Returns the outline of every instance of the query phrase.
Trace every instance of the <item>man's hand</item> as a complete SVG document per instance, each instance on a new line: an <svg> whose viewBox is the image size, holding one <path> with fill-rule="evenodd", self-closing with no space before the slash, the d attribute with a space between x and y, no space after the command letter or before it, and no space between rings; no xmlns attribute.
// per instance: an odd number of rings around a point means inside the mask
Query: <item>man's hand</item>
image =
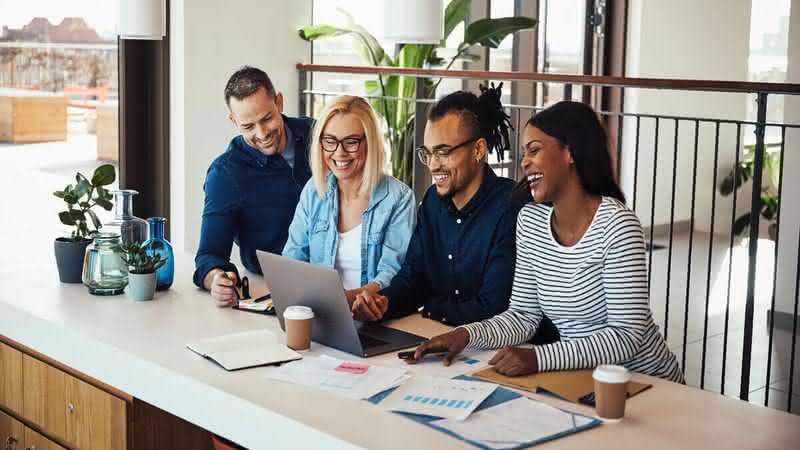
<svg viewBox="0 0 800 450"><path fill-rule="evenodd" d="M210 291L211 295L218 307L225 307L232 306L237 302L230 287L235 287L237 276L235 272L225 272L220 269L214 269L206 275L204 282L206 289Z"/></svg>
<svg viewBox="0 0 800 450"><path fill-rule="evenodd" d="M532 349L507 346L501 349L489 362L499 374L509 376L515 376L526 375L538 372L538 362L535 351Z"/></svg>
<svg viewBox="0 0 800 450"><path fill-rule="evenodd" d="M448 352L444 359L444 365L449 366L457 355L466 347L469 342L469 332L464 328L458 327L449 332L434 337L422 343L415 351L413 359L406 360L407 363L414 364L424 357L425 353L444 352Z"/></svg>
<svg viewBox="0 0 800 450"><path fill-rule="evenodd" d="M355 319L361 321L375 321L380 320L388 309L388 297L377 294L377 289L371 288L367 284L357 296L351 306L351 310Z"/></svg>

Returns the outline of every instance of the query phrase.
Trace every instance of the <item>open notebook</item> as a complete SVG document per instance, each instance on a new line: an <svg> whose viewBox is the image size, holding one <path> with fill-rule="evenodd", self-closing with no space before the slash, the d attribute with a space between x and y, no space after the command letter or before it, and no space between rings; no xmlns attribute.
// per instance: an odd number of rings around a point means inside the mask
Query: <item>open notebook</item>
<svg viewBox="0 0 800 450"><path fill-rule="evenodd" d="M214 361L224 368L229 371L302 359L301 355L290 349L276 338L269 330L254 330L244 332L196 340L186 344L187 348L198 354Z"/></svg>

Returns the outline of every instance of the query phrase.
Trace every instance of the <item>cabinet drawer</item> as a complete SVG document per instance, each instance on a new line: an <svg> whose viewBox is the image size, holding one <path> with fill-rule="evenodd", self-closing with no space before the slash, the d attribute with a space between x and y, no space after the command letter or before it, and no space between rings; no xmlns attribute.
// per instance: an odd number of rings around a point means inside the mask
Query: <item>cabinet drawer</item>
<svg viewBox="0 0 800 450"><path fill-rule="evenodd" d="M23 373L25 381L24 398L24 417L41 428L47 435L78 450L122 450L126 448L127 436L127 405L123 400L28 355L23 355Z"/></svg>
<svg viewBox="0 0 800 450"><path fill-rule="evenodd" d="M21 352L1 342L0 343L0 405L17 414L21 414L23 407L23 379L22 356ZM4 443L0 441L0 446Z"/></svg>
<svg viewBox="0 0 800 450"><path fill-rule="evenodd" d="M43 436L28 428L25 428L25 450L66 450L65 448L58 445Z"/></svg>
<svg viewBox="0 0 800 450"><path fill-rule="evenodd" d="M0 448L12 450L24 450L24 425L8 415L0 411Z"/></svg>

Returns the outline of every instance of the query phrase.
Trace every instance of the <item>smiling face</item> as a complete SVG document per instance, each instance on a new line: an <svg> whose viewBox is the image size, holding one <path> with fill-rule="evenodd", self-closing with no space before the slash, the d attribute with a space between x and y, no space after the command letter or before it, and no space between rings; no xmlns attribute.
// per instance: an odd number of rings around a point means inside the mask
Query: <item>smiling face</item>
<svg viewBox="0 0 800 450"><path fill-rule="evenodd" d="M339 181L360 179L363 175L367 153L367 147L364 128L357 115L346 113L339 113L332 116L326 124L320 136L324 160L327 166L334 174ZM324 150L324 148L332 148L337 145L333 140L340 141L334 153ZM357 149L351 153L344 148L348 145L352 147L347 150ZM361 140L356 145L355 140Z"/></svg>
<svg viewBox="0 0 800 450"><path fill-rule="evenodd" d="M282 153L285 148L285 134L283 120L281 114L283 110L283 99L280 93L273 97L262 87L250 96L240 99L231 96L229 103L229 119L238 128L248 145L257 149L266 155L272 155Z"/></svg>
<svg viewBox="0 0 800 450"><path fill-rule="evenodd" d="M553 202L574 174L572 168L571 157L568 147L564 146L559 140L546 134L534 126L528 125L524 128L522 146L523 158L521 164L523 175L528 183L534 201L538 203Z"/></svg>
<svg viewBox="0 0 800 450"><path fill-rule="evenodd" d="M485 140L479 139L453 149L474 137L469 132L461 123L462 119L460 114L453 112L446 114L437 120L427 122L424 137L425 148L434 153L441 152L449 152L446 163L436 157L432 159L429 167L434 180L437 194L443 197L452 195L455 202L457 196L464 195L471 197L477 189L480 183L479 175L484 165L483 159L486 153L486 147Z"/></svg>

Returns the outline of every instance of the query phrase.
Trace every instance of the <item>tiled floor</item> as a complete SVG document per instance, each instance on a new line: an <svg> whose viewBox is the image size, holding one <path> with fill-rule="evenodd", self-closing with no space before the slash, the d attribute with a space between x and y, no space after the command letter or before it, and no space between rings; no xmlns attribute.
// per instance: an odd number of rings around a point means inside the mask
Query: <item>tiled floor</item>
<svg viewBox="0 0 800 450"><path fill-rule="evenodd" d="M666 321L668 343L680 360L685 359L685 373L688 384L718 392L722 392L722 375L725 370L724 393L738 398L740 389L747 259L747 242L737 239L731 252L728 236L715 236L713 241L710 277L708 269L709 235L698 232L694 234L691 267L688 263L689 233L676 233L673 239L671 273L667 284L669 248L653 251L651 294L651 306L657 323L663 332ZM0 143L0 166L4 172L0 179L0 189L11 201L4 209L4 220L0 221L0 271L31 270L24 255L30 252L52 252L52 240L65 230L56 217L63 204L50 193L72 182L76 170L88 175L101 163L95 160L95 137L83 134L70 134L69 141L62 143L15 145ZM771 290L757 290L753 336L751 378L748 388L750 401L763 404L767 389L767 360L770 353L766 313L771 300ZM784 410L788 407L792 336L784 331L776 330L773 341L769 387L769 406ZM772 285L773 251L772 242L764 239L760 244L757 279L759 286ZM797 342L792 399L792 412L800 413L800 342ZM668 245L668 237L656 236L655 243ZM685 317L688 284L688 300L688 321ZM726 310L728 314L727 339L725 332ZM101 221L111 214L101 211ZM731 270L729 298L728 279L729 266ZM706 338L704 365L703 360L704 334ZM704 321L706 306L708 310L708 323ZM666 303L669 295L668 322Z"/></svg>

